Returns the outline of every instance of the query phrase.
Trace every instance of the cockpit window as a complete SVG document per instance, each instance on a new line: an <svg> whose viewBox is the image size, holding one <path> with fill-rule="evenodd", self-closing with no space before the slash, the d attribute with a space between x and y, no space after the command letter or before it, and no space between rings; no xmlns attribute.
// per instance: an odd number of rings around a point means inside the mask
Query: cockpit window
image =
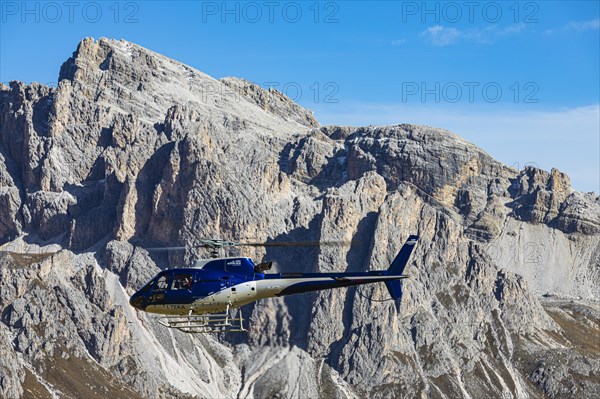
<svg viewBox="0 0 600 399"><path fill-rule="evenodd" d="M151 287L153 287L155 283L156 279L153 279L143 287L140 290L140 292L146 292L150 291Z"/></svg>
<svg viewBox="0 0 600 399"><path fill-rule="evenodd" d="M154 291L157 292L165 291L167 289L168 285L168 275L163 275L158 278L154 287Z"/></svg>
<svg viewBox="0 0 600 399"><path fill-rule="evenodd" d="M192 285L192 275L190 274L176 274L173 279L172 284L172 290L191 289Z"/></svg>

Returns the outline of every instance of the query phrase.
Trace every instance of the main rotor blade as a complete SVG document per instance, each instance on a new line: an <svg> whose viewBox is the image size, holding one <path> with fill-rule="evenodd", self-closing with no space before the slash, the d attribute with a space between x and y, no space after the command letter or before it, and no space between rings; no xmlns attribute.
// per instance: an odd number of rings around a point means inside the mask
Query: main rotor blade
<svg viewBox="0 0 600 399"><path fill-rule="evenodd" d="M149 251L166 251L185 250L193 248L205 248L214 249L226 247L231 247L236 245L236 243L231 241L216 239L201 239L198 244L185 246L158 247L145 248Z"/></svg>
<svg viewBox="0 0 600 399"><path fill-rule="evenodd" d="M351 245L354 243L351 241L288 241L290 242L283 241L278 242L242 242L234 244L237 246L267 247L308 247L331 246L340 246Z"/></svg>
<svg viewBox="0 0 600 399"><path fill-rule="evenodd" d="M169 251L186 250L187 248L188 247L180 246L176 246L174 247L162 247L144 248L148 251Z"/></svg>
<svg viewBox="0 0 600 399"><path fill-rule="evenodd" d="M250 247L310 247L333 246L350 246L357 243L359 241L284 241L262 242L236 242L224 240L202 240L199 244L186 246L157 247L145 248L148 251L181 251L192 248L207 248L214 249L226 247L239 247L243 246Z"/></svg>

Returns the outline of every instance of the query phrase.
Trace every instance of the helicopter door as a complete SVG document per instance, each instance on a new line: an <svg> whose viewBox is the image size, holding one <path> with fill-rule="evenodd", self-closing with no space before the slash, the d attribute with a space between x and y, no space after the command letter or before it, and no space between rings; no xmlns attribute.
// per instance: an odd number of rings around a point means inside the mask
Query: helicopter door
<svg viewBox="0 0 600 399"><path fill-rule="evenodd" d="M186 304L192 302L192 291L194 284L193 277L192 273L186 272L188 273L173 273L171 281L170 288L168 291L168 303L173 304Z"/></svg>
<svg viewBox="0 0 600 399"><path fill-rule="evenodd" d="M228 274L226 275L222 275L220 279L220 283L221 289L224 289L230 287L234 284L232 281L232 276Z"/></svg>

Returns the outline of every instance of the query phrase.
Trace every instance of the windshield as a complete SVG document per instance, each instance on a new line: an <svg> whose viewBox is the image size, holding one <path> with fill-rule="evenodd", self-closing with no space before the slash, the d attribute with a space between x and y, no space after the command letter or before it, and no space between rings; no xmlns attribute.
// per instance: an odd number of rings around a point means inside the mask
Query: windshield
<svg viewBox="0 0 600 399"><path fill-rule="evenodd" d="M154 277L153 279L139 290L141 292L148 292L153 285L155 284L157 277Z"/></svg>
<svg viewBox="0 0 600 399"><path fill-rule="evenodd" d="M169 280L169 275L167 274L163 274L158 277L154 286L153 291L156 292L161 292L166 290L168 286Z"/></svg>

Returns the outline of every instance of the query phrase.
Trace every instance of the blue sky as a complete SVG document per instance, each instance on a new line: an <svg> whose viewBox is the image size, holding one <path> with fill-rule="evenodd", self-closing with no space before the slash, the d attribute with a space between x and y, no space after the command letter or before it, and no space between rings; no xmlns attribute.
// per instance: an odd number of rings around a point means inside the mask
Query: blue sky
<svg viewBox="0 0 600 399"><path fill-rule="evenodd" d="M215 77L239 76L283 91L299 103L313 111L322 124L377 125L396 123L417 123L449 129L475 143L502 162L520 168L529 163L549 170L553 166L569 174L575 189L600 193L600 2L514 1L431 2L413 1L381 2L337 1L162 2L158 1L66 1L32 2L4 1L0 2L0 81L20 80L56 84L59 68L84 36L126 39L188 64Z"/></svg>

